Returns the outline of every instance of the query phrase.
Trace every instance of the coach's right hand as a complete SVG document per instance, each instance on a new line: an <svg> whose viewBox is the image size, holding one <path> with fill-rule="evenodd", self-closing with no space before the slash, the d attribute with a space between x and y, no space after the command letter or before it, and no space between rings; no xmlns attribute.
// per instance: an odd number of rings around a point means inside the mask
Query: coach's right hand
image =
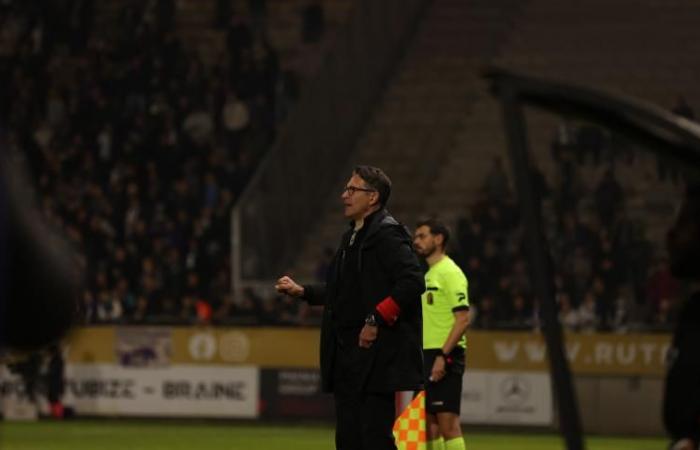
<svg viewBox="0 0 700 450"><path fill-rule="evenodd" d="M304 287L298 284L288 276L284 276L277 280L275 285L275 289L280 293L288 295L294 297L299 297L303 296L304 292Z"/></svg>

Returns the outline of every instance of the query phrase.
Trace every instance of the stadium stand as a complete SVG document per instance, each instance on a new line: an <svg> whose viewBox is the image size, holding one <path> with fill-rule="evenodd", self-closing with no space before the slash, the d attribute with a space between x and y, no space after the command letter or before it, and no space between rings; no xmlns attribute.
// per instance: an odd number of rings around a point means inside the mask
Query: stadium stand
<svg viewBox="0 0 700 450"><path fill-rule="evenodd" d="M2 2L0 118L14 151L23 154L36 182L43 209L84 250L90 288L85 294L85 318L90 323L188 323L206 321L286 325L314 323L314 317L287 300L263 297L251 288L235 301L230 295L229 211L289 113L330 50L334 33L352 10L352 0L238 0L68 1ZM670 107L680 93L676 110L687 117L700 97L695 80L698 12L691 1L625 0L613 3L596 0L577 7L552 0L442 0L431 3L357 145L353 160L384 167L396 184L391 210L410 227L420 216L437 212L453 223L460 245L455 255L469 276L478 327L537 328L537 301L529 295L528 266L519 256L522 245L498 105L488 97L478 70L491 63L621 91ZM532 111L528 117L533 158L532 169L543 197L548 236L560 271L555 282L565 324L572 329L633 330L642 327L664 329L671 322L681 287L669 276L661 244L664 230L682 186L672 167L638 154L628 142L597 128ZM331 195L293 270L302 280L320 276L319 257L338 235L337 195Z"/></svg>

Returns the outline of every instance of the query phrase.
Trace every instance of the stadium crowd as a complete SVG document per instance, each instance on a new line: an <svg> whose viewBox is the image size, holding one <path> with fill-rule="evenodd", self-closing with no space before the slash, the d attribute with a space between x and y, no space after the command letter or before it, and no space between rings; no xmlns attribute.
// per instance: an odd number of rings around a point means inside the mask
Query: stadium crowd
<svg viewBox="0 0 700 450"><path fill-rule="evenodd" d="M587 332L600 331L671 330L683 295L683 286L671 276L662 242L651 242L647 237L647 224L642 220L631 218L624 188L616 175L616 167L631 163L636 156L632 146L591 126L563 124L568 130L564 140L560 129L552 144L552 160L556 168L557 180L551 185L533 160L530 169L536 190L543 205L545 231L555 272L553 283L561 323L568 330ZM458 258L470 281L470 296L474 305L476 328L537 329L542 325L538 299L534 296L527 262L527 240L519 226L518 210L502 160L496 158L483 183L479 198L457 225ZM580 181L584 165L603 168L592 189ZM658 178L663 179L667 169L659 162Z"/></svg>
<svg viewBox="0 0 700 450"><path fill-rule="evenodd" d="M180 320L184 322L209 315L227 302L229 265L229 210L273 138L287 107L297 96L292 74L281 73L276 53L266 41L264 28L249 17L231 12L227 27L227 54L212 67L205 67L197 53L183 45L174 28L174 0L130 1L120 11L114 36L95 29L95 2L91 0L53 0L49 1L3 1L0 5L2 47L0 121L10 151L23 156L36 183L38 200L44 213L63 228L85 255L88 288L84 296L85 317L88 322Z"/></svg>
<svg viewBox="0 0 700 450"><path fill-rule="evenodd" d="M121 12L115 36L107 36L94 29L94 0L0 1L3 62L0 69L0 119L10 150L23 155L37 187L37 196L45 214L62 227L84 254L88 277L83 303L86 323L189 323L205 321L271 325L314 324L315 316L287 298L263 298L251 289L234 302L229 290L229 212L299 92L294 74L281 71L278 56L265 37L264 2L251 1L250 16L225 11L219 25L227 28L227 53L212 67L206 67L195 52L185 47L175 31L173 0L129 1ZM670 275L666 260L656 257L641 225L625 216L625 194L613 170L617 162L606 149L617 144L597 129L583 126L574 130L575 138L565 129L551 146L561 179L553 187L533 162L531 169L540 195L552 214L546 230L557 272L554 282L562 323L572 331L629 330L638 327L665 329L673 323L681 287ZM468 277L477 328L539 328L538 299L533 297L516 204L502 160L495 159L478 199L455 227L458 249L454 256ZM591 193L576 183L580 164L608 164L609 168ZM580 202L585 196L592 199L596 214L582 221ZM319 24L303 31L309 40L319 40ZM669 171L659 164L659 176L666 177ZM318 8L306 12L317 22ZM576 160L581 154L590 154L592 161Z"/></svg>

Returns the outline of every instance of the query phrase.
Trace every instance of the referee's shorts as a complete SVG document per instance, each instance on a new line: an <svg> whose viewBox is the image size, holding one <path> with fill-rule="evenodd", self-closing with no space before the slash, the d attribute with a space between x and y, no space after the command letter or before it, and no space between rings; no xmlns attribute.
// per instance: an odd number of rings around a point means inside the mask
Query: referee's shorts
<svg viewBox="0 0 700 450"><path fill-rule="evenodd" d="M444 377L437 382L429 381L434 361L437 355L441 354L441 349L424 349L424 370L426 398L426 412L429 414L435 414L443 412L450 412L460 415L462 387L462 380L465 367L465 351L464 347L456 346L449 355L452 362L446 365L446 373Z"/></svg>

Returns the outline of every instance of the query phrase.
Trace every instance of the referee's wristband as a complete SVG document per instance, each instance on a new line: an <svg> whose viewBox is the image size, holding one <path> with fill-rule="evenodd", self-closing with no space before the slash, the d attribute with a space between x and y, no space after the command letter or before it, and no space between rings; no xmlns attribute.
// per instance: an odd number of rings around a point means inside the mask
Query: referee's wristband
<svg viewBox="0 0 700 450"><path fill-rule="evenodd" d="M447 365L452 364L453 360L453 359L450 355L445 353L441 350L440 349L440 353L436 356L441 356L445 361Z"/></svg>

